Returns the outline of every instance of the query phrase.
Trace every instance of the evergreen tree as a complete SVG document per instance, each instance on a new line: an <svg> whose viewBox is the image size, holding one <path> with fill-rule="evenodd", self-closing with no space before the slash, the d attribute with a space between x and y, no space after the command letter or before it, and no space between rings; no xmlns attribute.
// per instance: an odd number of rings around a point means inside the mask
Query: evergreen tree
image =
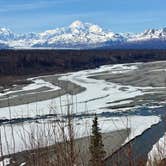
<svg viewBox="0 0 166 166"><path fill-rule="evenodd" d="M104 164L104 158L106 154L106 152L104 150L104 146L102 140L102 136L100 130L100 128L98 126L98 119L96 115L96 113L93 121L92 129L92 133L90 137L90 145L89 149L90 153L90 160L89 165L92 166L103 166Z"/></svg>

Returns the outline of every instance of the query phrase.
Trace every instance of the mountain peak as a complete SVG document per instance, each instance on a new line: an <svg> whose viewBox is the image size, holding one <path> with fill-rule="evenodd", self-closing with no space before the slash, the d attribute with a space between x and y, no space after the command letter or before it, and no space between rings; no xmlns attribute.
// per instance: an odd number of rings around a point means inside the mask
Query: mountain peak
<svg viewBox="0 0 166 166"><path fill-rule="evenodd" d="M109 46L116 48L123 47L129 47L128 48L137 46L141 47L141 41L142 43L142 48L156 48L160 47L166 48L166 28L160 29L149 29L142 33L134 34L123 33L125 34L115 33L111 31L108 31L95 24L84 22L86 23L76 20L68 26L45 31L40 33L29 33L21 34L13 33L10 29L6 28L0 28L0 49L2 48L2 44L4 44L3 47L7 45L11 48L33 48L31 47L39 48L43 47L54 48L89 48Z"/></svg>
<svg viewBox="0 0 166 166"><path fill-rule="evenodd" d="M101 33L103 31L101 27L97 25L91 25L89 29L91 31L89 32L97 33Z"/></svg>
<svg viewBox="0 0 166 166"><path fill-rule="evenodd" d="M10 29L6 28L2 27L4 28L0 28L0 33L12 33L12 31Z"/></svg>
<svg viewBox="0 0 166 166"><path fill-rule="evenodd" d="M9 29L7 28L0 28L0 40L2 40L6 41L12 39L14 39L15 34Z"/></svg>
<svg viewBox="0 0 166 166"><path fill-rule="evenodd" d="M84 25L81 21L77 20L75 21L68 27L73 28L82 28Z"/></svg>

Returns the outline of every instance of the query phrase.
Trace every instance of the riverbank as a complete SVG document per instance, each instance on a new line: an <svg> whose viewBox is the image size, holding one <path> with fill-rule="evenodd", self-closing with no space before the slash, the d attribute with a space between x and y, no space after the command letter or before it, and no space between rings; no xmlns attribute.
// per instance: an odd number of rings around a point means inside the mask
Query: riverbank
<svg viewBox="0 0 166 166"><path fill-rule="evenodd" d="M106 157L105 164L107 166L111 166L115 164L122 166L129 166L131 163L135 165L136 166L146 166L147 160L149 159L148 156L149 152L151 151L153 147L160 138L165 134L166 130L165 123L166 123L165 118L162 118L161 122L160 122L157 124L152 125L151 128L148 129L144 131L141 135L137 136L131 140L126 144L120 148L107 158Z"/></svg>
<svg viewBox="0 0 166 166"><path fill-rule="evenodd" d="M10 160L10 164L13 163L16 165L21 165L23 162L25 166L34 166L34 162L39 165L41 166L45 166L45 162L48 161L54 161L56 157L56 149L60 146L65 146L63 145L53 145L53 146L42 148L37 149L29 151L25 151L14 154L8 156L4 156L4 159L8 159ZM128 128L127 130L123 130L115 131L108 133L104 133L103 135L102 133L104 146L107 153L107 156L111 155L114 152L123 144L129 135L130 131ZM85 138L80 138L75 140L74 145L75 143L75 151L78 156L76 156L80 159L78 159L81 164L82 165L86 166L88 165L89 157L89 145L90 141L89 137L83 137ZM1 159L0 163L2 161Z"/></svg>

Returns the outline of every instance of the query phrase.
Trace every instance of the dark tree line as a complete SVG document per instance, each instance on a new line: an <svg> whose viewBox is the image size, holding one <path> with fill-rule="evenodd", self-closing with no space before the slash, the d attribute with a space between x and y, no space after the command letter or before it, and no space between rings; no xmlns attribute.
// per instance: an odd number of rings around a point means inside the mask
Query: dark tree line
<svg viewBox="0 0 166 166"><path fill-rule="evenodd" d="M73 71L98 67L98 66L108 64L124 63L135 62L144 62L158 60L166 60L166 50L0 50L0 76L7 75L25 75L46 74L52 72L56 73L60 73L64 72Z"/></svg>

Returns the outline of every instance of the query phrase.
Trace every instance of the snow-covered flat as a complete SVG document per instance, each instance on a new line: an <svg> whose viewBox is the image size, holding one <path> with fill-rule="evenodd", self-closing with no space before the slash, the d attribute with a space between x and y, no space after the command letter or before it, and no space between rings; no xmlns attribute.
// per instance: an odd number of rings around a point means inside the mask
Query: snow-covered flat
<svg viewBox="0 0 166 166"><path fill-rule="evenodd" d="M152 149L149 153L148 155L149 161L147 162L147 166L151 166L149 165L155 166L156 162L159 162L166 158L166 132L163 137L158 140L159 141L155 143L157 144L154 144ZM154 165L153 163L154 161Z"/></svg>
<svg viewBox="0 0 166 166"><path fill-rule="evenodd" d="M76 72L64 75L59 78L60 80L69 81L86 88L87 89L83 92L74 96L67 94L60 97L44 101L35 102L27 104L16 106L0 108L1 115L0 113L0 118L18 118L33 117L37 115L42 115L51 113L62 114L60 113L66 114L66 109L68 104L73 104L73 113L85 113L85 111L92 113L96 112L99 113L103 112L106 108L110 106L109 102L114 102L131 98L145 94L141 89L141 87L125 86L113 83L108 82L104 80L96 80L88 77L93 74L106 71L110 71L115 73L117 70L117 73L126 72L136 69L136 66L132 65L128 66L124 65L109 65L111 66L106 66L96 69ZM23 87L24 90L28 90L34 88L38 88L38 86L44 86L52 87L52 89L58 89L58 87L51 85L53 84L46 83L40 79L36 79L36 83ZM53 113L50 107L54 107ZM127 89L124 92L123 88ZM113 109L108 111L114 111ZM60 108L63 107L63 110ZM40 84L38 85L38 81Z"/></svg>
<svg viewBox="0 0 166 166"><path fill-rule="evenodd" d="M44 81L46 80L39 79L31 78L27 80L32 81L32 83L31 83L26 86L22 87L22 89L18 90L10 90L8 89L4 90L3 94L1 91L0 96L0 97L3 96L12 96L13 93L18 92L22 92L34 90L44 87L51 88L49 89L53 91L61 89L59 87L54 85L49 82Z"/></svg>
<svg viewBox="0 0 166 166"><path fill-rule="evenodd" d="M99 114L99 122L102 132L109 132L123 129L130 128L130 134L126 142L139 135L145 130L160 121L160 117L156 115L142 116L144 115L129 115L129 116L117 114L113 116L104 116L104 114L110 113L127 112L125 111L134 112L139 105L131 106L135 98L140 98L145 95L151 95L151 90L155 90L156 87L148 86L141 86L125 85L105 80L92 78L92 76L101 75L105 73L112 75L121 74L121 75L126 74L132 75L132 72L139 70L140 62L135 64L128 64L110 65L102 66L99 68L58 75L52 75L52 77L58 76L59 80L63 81L67 81L85 88L85 90L75 95L72 95L67 93L55 98L42 101L36 101L31 103L7 107L0 108L0 120L8 120L10 119L15 120L19 118L25 119L24 123L18 121L12 124L12 128L7 122L0 127L2 135L3 147L5 153L17 152L22 150L34 148L30 146L30 133L34 133L34 139L38 138L40 134L37 136L37 130L42 131L46 131L51 130L53 133L54 125L58 117L64 121L63 117L67 114L69 107L72 114L75 116L74 121L75 133L77 138L86 136L90 134L90 130L94 113ZM33 83L30 84L23 87L20 91L29 91L38 89L42 87L47 87L49 92L53 90L55 91L61 88L46 80L47 80L47 76L32 78ZM46 139L48 136L50 140L41 140L41 146L49 145L54 143L53 138L46 134ZM110 106L125 105L125 107L111 109ZM7 151L8 141L10 146L9 151ZM5 93L13 94L12 90ZM14 135L14 143L13 140L12 135ZM152 105L150 109L154 109Z"/></svg>
<svg viewBox="0 0 166 166"><path fill-rule="evenodd" d="M3 161L0 161L0 166L6 166L10 164L10 158L7 158L3 159Z"/></svg>
<svg viewBox="0 0 166 166"><path fill-rule="evenodd" d="M50 119L49 121L45 120L38 121L38 123L34 122L32 122L10 126L11 125L2 126L0 127L2 136L3 153L5 154L17 152L45 146L47 146L51 145L55 143L55 141L62 141L62 131L61 127L63 126L64 127L64 131L67 131L67 129L66 122L61 123L60 125L55 124L54 120L56 120L56 118L54 119ZM103 117L99 118L99 122L101 130L101 132L106 133L129 128L131 129L130 133L128 137L124 142L125 143L127 142L136 136L140 135L142 132L148 128L150 128L152 124L157 124L160 120L160 118L156 116L132 116L126 117L111 117L107 118ZM92 116L91 118L77 119L74 120L74 130L75 138L85 137L86 136L90 135L91 131L91 127L93 118ZM123 134L118 136L123 137ZM66 136L68 135L67 132L66 132ZM56 130L56 135L54 134L55 132Z"/></svg>

